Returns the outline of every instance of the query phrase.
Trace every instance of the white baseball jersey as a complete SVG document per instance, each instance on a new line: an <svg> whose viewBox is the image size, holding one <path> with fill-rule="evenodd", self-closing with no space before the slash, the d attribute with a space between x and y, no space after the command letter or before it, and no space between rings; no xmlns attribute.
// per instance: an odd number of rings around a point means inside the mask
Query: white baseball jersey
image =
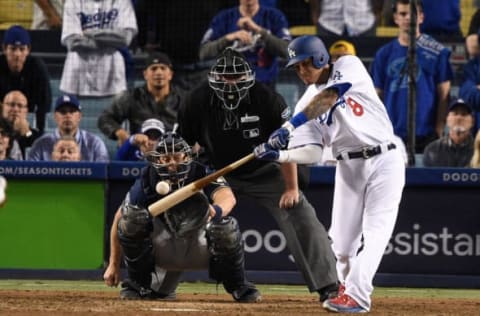
<svg viewBox="0 0 480 316"><path fill-rule="evenodd" d="M117 49L110 47L106 48L100 48L96 51L87 52L68 51L61 80L60 89L65 92L83 96L105 96L114 95L126 89L125 60ZM66 0L64 8L62 34L61 38L62 44L66 46L66 39L74 35L80 35L97 30L117 30L126 34L135 35L138 30L134 10L130 0ZM132 36L126 36L129 45Z"/></svg>
<svg viewBox="0 0 480 316"><path fill-rule="evenodd" d="M394 138L392 123L389 118L384 105L377 95L370 76L358 57L347 55L338 59L333 66L330 77L325 88L331 87L343 83L351 83L351 86L330 110L317 119L322 127L325 142L332 145L333 153L336 157L339 153L351 151L357 151L365 147L374 146L385 143L392 142Z"/></svg>

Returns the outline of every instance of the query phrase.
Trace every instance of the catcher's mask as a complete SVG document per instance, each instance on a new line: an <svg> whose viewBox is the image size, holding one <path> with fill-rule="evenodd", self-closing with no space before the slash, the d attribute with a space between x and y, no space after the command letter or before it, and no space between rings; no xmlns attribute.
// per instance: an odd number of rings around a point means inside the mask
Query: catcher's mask
<svg viewBox="0 0 480 316"><path fill-rule="evenodd" d="M253 71L243 55L232 48L226 48L223 52L217 59L215 64L211 69L208 75L209 84L219 99L223 100L223 106L228 110L233 110L237 108L240 102L247 94L249 89L253 86L255 79Z"/></svg>
<svg viewBox="0 0 480 316"><path fill-rule="evenodd" d="M146 153L146 159L155 169L161 180L166 180L178 187L183 186L191 168L192 158L192 152L190 147L183 138L176 134L176 129L178 125L175 125L173 131L163 134L159 140L155 150Z"/></svg>
<svg viewBox="0 0 480 316"><path fill-rule="evenodd" d="M206 196L201 191L169 209L165 212L161 214L164 222L169 232L176 237L179 238L185 237L193 233L198 233L200 229L206 225L208 221L209 211L209 202Z"/></svg>

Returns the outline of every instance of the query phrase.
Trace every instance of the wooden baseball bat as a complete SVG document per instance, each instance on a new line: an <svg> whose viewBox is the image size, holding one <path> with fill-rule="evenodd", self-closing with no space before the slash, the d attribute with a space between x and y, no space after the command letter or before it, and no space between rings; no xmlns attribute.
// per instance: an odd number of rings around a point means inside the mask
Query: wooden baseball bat
<svg viewBox="0 0 480 316"><path fill-rule="evenodd" d="M148 210L152 216L156 216L166 211L170 208L179 203L183 201L194 194L199 191L211 182L237 168L250 161L256 156L252 153L236 161L213 173L195 181L185 186L170 194L155 202L148 206Z"/></svg>

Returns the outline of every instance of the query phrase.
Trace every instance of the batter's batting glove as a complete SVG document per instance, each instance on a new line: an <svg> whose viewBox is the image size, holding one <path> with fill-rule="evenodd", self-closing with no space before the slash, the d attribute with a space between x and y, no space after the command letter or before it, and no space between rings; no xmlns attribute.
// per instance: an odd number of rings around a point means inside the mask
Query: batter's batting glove
<svg viewBox="0 0 480 316"><path fill-rule="evenodd" d="M254 148L254 153L256 158L261 160L276 161L278 160L279 156L279 150L272 147L267 143L263 143Z"/></svg>
<svg viewBox="0 0 480 316"><path fill-rule="evenodd" d="M281 149L286 148L291 133L294 129L294 127L290 122L286 122L282 127L273 132L270 136L268 140L268 143L272 148L277 149Z"/></svg>

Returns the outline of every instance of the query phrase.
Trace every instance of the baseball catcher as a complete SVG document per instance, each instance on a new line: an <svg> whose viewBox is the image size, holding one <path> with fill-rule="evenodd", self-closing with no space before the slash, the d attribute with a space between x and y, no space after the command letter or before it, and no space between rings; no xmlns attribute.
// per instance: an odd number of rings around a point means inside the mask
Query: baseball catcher
<svg viewBox="0 0 480 316"><path fill-rule="evenodd" d="M173 299L183 271L209 269L209 276L223 285L225 289L238 302L252 303L261 300L260 293L253 284L247 281L245 276L243 243L237 221L228 215L236 203L234 195L224 179L220 178L206 186L203 190L197 193L163 213L153 218L147 209L149 205L185 185L205 176L207 168L193 159L190 146L176 133L171 131L161 137L154 151L147 152L146 157L149 163L143 170L139 179L134 183L116 214L111 231L111 250L109 264L104 274L105 283L110 286L117 286L120 278L120 260L122 252L129 277L123 281L120 297L124 299Z"/></svg>

